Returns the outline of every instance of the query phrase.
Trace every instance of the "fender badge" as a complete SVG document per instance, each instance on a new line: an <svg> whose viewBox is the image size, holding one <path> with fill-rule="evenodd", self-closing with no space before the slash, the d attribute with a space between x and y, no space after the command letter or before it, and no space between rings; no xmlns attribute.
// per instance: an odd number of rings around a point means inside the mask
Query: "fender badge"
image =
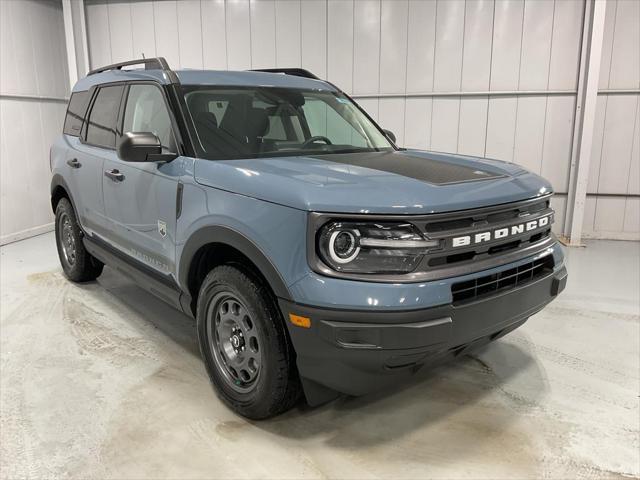
<svg viewBox="0 0 640 480"><path fill-rule="evenodd" d="M157 223L158 227L158 231L162 238L166 237L167 231L166 222L160 220L159 219Z"/></svg>

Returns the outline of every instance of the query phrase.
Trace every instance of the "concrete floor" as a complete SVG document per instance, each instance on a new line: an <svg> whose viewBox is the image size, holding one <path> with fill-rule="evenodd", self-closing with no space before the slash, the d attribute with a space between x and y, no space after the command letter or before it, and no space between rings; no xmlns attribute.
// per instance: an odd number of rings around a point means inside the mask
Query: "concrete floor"
<svg viewBox="0 0 640 480"><path fill-rule="evenodd" d="M569 286L560 298L520 329L475 355L420 375L414 382L393 392L358 399L344 398L315 410L302 406L270 422L249 422L233 414L214 396L198 353L194 323L108 268L98 282L80 286L67 282L60 272L52 233L1 248L1 444L0 477L5 478L69 477L76 478L326 478L524 478L611 478L640 475L639 403L640 377L640 243L591 241L586 248L569 250Z"/></svg>

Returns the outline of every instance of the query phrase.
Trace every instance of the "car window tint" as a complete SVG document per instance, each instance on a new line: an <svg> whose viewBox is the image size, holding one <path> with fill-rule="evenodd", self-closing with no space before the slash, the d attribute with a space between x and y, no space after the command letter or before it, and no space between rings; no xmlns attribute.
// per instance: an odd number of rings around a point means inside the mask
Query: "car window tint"
<svg viewBox="0 0 640 480"><path fill-rule="evenodd" d="M99 90L88 120L86 140L89 144L105 147L115 148L116 134L116 120L123 90L123 85L115 86L103 87Z"/></svg>
<svg viewBox="0 0 640 480"><path fill-rule="evenodd" d="M214 114L216 118L218 123L220 123L225 114L228 103L227 101L211 101L208 105L208 111Z"/></svg>
<svg viewBox="0 0 640 480"><path fill-rule="evenodd" d="M281 116L269 115L269 126L267 134L263 137L266 139L273 140L287 140L287 139Z"/></svg>
<svg viewBox="0 0 640 480"><path fill-rule="evenodd" d="M63 131L66 135L79 136L83 125L87 104L89 97L89 91L72 92L65 119Z"/></svg>
<svg viewBox="0 0 640 480"><path fill-rule="evenodd" d="M340 113L326 103L312 98L305 98L305 105L302 107L312 136L327 136L338 143L344 143L362 147L366 146L367 141L362 131L359 131L353 126L358 124L349 122L351 111L346 109ZM343 104L338 103L338 107L343 107Z"/></svg>
<svg viewBox="0 0 640 480"><path fill-rule="evenodd" d="M158 87L151 85L132 85L129 90L128 97L125 109L123 127L123 132L152 132L159 138L162 145L165 150L176 151L171 121L162 93Z"/></svg>
<svg viewBox="0 0 640 480"><path fill-rule="evenodd" d="M367 151L393 150L387 139L371 121L350 99L336 92L317 90L292 89L276 87L224 87L185 85L185 100L195 126L197 135L196 147L203 158L215 159L236 158L248 158L265 156L345 153Z"/></svg>

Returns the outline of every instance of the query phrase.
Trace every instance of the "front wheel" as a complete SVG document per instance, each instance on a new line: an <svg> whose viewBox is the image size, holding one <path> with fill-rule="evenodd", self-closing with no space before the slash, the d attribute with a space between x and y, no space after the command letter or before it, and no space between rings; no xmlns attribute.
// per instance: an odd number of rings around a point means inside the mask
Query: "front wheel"
<svg viewBox="0 0 640 480"><path fill-rule="evenodd" d="M197 309L197 328L201 352L210 378L220 398L239 414L252 419L262 419L277 415L291 408L300 396L300 384L295 365L295 356L279 311L271 294L261 282L233 266L223 265L212 270L204 280L199 293Z"/></svg>
<svg viewBox="0 0 640 480"><path fill-rule="evenodd" d="M73 206L67 198L63 198L57 203L55 214L55 232L57 248L61 265L66 276L71 280L77 282L84 282L96 279L102 272L104 264L87 252L82 241L82 232L77 220Z"/></svg>

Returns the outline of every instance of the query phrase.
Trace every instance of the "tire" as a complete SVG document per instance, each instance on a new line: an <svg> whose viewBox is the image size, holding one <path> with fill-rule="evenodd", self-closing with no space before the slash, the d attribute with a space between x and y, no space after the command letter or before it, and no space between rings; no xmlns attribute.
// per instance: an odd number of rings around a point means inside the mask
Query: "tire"
<svg viewBox="0 0 640 480"><path fill-rule="evenodd" d="M295 355L279 310L271 293L258 279L232 265L222 265L211 270L202 283L197 302L197 329L201 353L210 379L219 397L232 409L241 415L251 419L265 419L279 414L291 408L301 396L300 382L295 364Z"/></svg>
<svg viewBox="0 0 640 480"><path fill-rule="evenodd" d="M55 232L57 248L60 261L63 270L66 277L75 282L83 282L95 280L102 272L104 264L89 254L86 250L82 241L83 234L79 225L73 208L70 202L67 198L63 198L57 203L55 214Z"/></svg>

